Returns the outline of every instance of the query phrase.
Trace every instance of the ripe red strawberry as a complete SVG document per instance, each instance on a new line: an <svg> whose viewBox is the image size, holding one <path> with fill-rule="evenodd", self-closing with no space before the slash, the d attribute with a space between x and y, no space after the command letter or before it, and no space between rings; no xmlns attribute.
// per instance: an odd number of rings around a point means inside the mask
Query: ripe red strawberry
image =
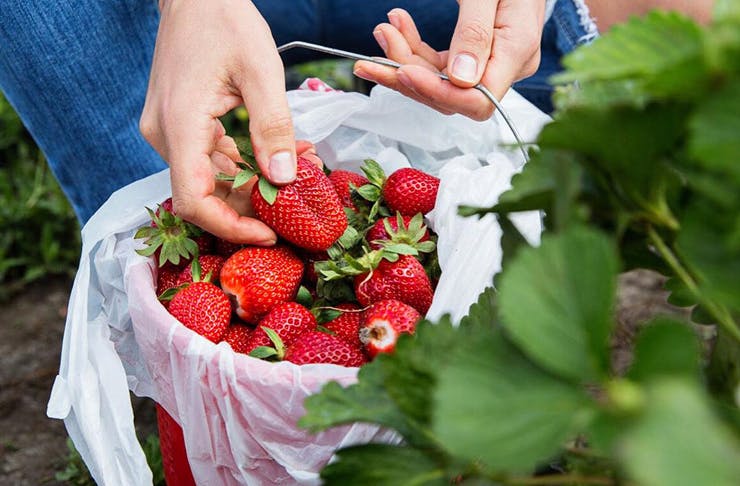
<svg viewBox="0 0 740 486"><path fill-rule="evenodd" d="M169 312L184 325L215 343L220 342L228 328L232 311L229 299L221 289L209 282L194 282L176 293L170 302L168 308Z"/></svg>
<svg viewBox="0 0 740 486"><path fill-rule="evenodd" d="M226 334L224 336L223 340L229 344L235 352L248 354L247 347L247 343L251 334L253 331L251 327L243 324L231 324L227 330Z"/></svg>
<svg viewBox="0 0 740 486"><path fill-rule="evenodd" d="M227 258L240 249L244 247L244 244L235 243L216 237L214 244L214 252L219 255Z"/></svg>
<svg viewBox="0 0 740 486"><path fill-rule="evenodd" d="M221 268L225 260L221 255L203 255L198 257L198 262L200 266L200 274L203 279L210 273L211 275L210 281L215 282L218 280ZM192 265L188 265L179 273L176 285L193 282Z"/></svg>
<svg viewBox="0 0 740 486"><path fill-rule="evenodd" d="M359 332L362 314L360 306L352 303L342 303L334 307L344 310L349 312L343 312L337 317L322 326L331 331L337 336L341 338L354 347L361 347L362 343L360 341Z"/></svg>
<svg viewBox="0 0 740 486"><path fill-rule="evenodd" d="M172 265L171 263L168 263L158 269L157 274L157 288L156 293L158 297L165 291L178 285L179 274L183 271L179 266Z"/></svg>
<svg viewBox="0 0 740 486"><path fill-rule="evenodd" d="M299 365L315 363L326 363L352 367L358 367L366 362L365 357L360 349L352 346L337 336L318 331L310 331L301 335L286 351L285 360Z"/></svg>
<svg viewBox="0 0 740 486"><path fill-rule="evenodd" d="M339 198L330 181L319 167L299 155L297 166L297 176L295 181L277 189L277 195L272 205L265 199L259 184L255 185L251 193L251 201L258 218L272 228L283 238L299 247L311 250L326 250L343 234L348 225L348 221Z"/></svg>
<svg viewBox="0 0 740 486"><path fill-rule="evenodd" d="M431 305L433 294L431 283L420 262L410 255L400 255L397 261L393 262L383 259L373 271L355 276L354 287L357 298L361 305L366 306L382 300L391 299L397 299L415 308L418 312L425 314Z"/></svg>
<svg viewBox="0 0 740 486"><path fill-rule="evenodd" d="M248 355L251 351L260 346L272 347L274 344L263 328L268 328L273 330L278 336L285 347L290 346L300 334L317 329L317 322L315 317L306 307L294 302L286 302L277 305L262 318L247 342L246 349Z"/></svg>
<svg viewBox="0 0 740 486"><path fill-rule="evenodd" d="M304 265L294 252L284 245L278 245L273 247L245 247L234 254L225 261L220 274L221 287L235 302L236 311L240 318L248 323L255 324L277 304L294 300L302 277Z"/></svg>
<svg viewBox="0 0 740 486"><path fill-rule="evenodd" d="M384 183L382 190L382 194L388 208L393 212L399 212L403 215L413 216L417 213L426 214L434 208L440 180L436 177L414 168L402 168L391 174Z"/></svg>
<svg viewBox="0 0 740 486"><path fill-rule="evenodd" d="M393 351L399 335L403 333L413 334L417 324L421 319L421 315L412 307L398 300L390 299L377 302L364 312L362 319L362 325L360 329L360 338L368 355L373 358L379 353Z"/></svg>
<svg viewBox="0 0 740 486"><path fill-rule="evenodd" d="M328 176L341 200L342 206L357 210L357 208L352 200L350 183L357 188L370 183L368 179L362 175L354 172L339 169L331 172Z"/></svg>

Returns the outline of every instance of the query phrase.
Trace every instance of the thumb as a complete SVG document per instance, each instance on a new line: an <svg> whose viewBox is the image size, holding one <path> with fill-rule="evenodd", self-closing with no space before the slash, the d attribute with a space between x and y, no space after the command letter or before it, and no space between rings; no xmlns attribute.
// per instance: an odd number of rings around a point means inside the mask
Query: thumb
<svg viewBox="0 0 740 486"><path fill-rule="evenodd" d="M254 75L238 84L249 115L249 128L255 156L262 172L270 182L281 185L292 182L296 176L296 144L290 110L286 99L283 65L273 46L273 51L263 60L259 71L253 71Z"/></svg>
<svg viewBox="0 0 740 486"><path fill-rule="evenodd" d="M495 14L498 2L489 0L460 0L459 16L450 46L447 69L447 73L452 83L461 87L472 87L479 83L491 53L493 38Z"/></svg>

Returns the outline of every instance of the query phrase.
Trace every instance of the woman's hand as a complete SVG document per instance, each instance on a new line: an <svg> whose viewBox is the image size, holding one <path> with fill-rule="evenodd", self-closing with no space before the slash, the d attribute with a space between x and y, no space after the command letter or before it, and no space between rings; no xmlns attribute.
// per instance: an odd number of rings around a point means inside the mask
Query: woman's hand
<svg viewBox="0 0 740 486"><path fill-rule="evenodd" d="M540 63L540 45L545 6L544 0L459 0L460 10L457 25L448 51L437 52L422 40L412 18L404 9L393 9L388 15L390 23L379 24L373 34L388 58L403 64L399 70L360 60L355 65L355 75L389 87L432 107L445 114L460 113L477 120L489 119L495 109L481 92L470 88L479 83L485 85L499 100L515 81L533 75ZM433 71L443 71L450 77L449 83L436 76Z"/></svg>
<svg viewBox="0 0 740 486"><path fill-rule="evenodd" d="M237 170L234 162L240 160L234 141L225 134L225 130L218 118L243 103L250 114L250 131L256 159L263 173L275 184L287 184L296 177L296 144L286 97L283 66L268 26L251 1L223 0L216 2L208 0L167 0L161 3L161 17L146 100L140 123L142 134L170 166L174 208L179 216L222 238L235 242L268 245L275 243L276 234L263 223L245 215L249 213L249 184L233 191L230 183L216 182L214 176L219 172L234 174Z"/></svg>

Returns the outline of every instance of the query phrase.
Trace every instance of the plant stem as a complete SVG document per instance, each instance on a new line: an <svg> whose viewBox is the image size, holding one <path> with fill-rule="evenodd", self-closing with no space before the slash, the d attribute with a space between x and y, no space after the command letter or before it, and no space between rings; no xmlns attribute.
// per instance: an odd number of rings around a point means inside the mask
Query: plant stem
<svg viewBox="0 0 740 486"><path fill-rule="evenodd" d="M715 303L703 296L696 281L682 264L674 253L658 234L652 226L648 226L647 233L650 240L664 260L692 294L695 299L700 303L735 340L740 341L740 330L731 315L724 306Z"/></svg>
<svg viewBox="0 0 740 486"><path fill-rule="evenodd" d="M505 481L511 485L534 486L577 484L600 485L610 486L615 484L614 480L608 477L592 476L582 476L575 474L556 474L550 475L531 477L511 478Z"/></svg>

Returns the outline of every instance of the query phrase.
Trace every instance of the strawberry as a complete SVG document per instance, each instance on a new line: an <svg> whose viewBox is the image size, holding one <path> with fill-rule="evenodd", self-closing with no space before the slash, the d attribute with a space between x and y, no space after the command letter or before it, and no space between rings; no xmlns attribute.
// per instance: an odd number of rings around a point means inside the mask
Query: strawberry
<svg viewBox="0 0 740 486"><path fill-rule="evenodd" d="M277 304L294 300L302 277L304 266L302 262L291 249L283 245L277 245L273 247L258 247L248 246L236 252L224 262L220 275L221 288L236 302L235 308L238 316L247 323L255 324Z"/></svg>
<svg viewBox="0 0 740 486"><path fill-rule="evenodd" d="M306 307L294 302L287 302L276 305L261 320L245 346L247 354L259 346L269 347L274 344L264 328L272 329L280 339L283 346L290 346L300 334L317 329L317 322L314 316ZM278 348L278 357L282 357Z"/></svg>
<svg viewBox="0 0 740 486"><path fill-rule="evenodd" d="M253 331L251 327L243 324L236 324L234 323L229 326L226 333L222 339L229 344L235 352L248 354L247 345L249 338Z"/></svg>
<svg viewBox="0 0 740 486"><path fill-rule="evenodd" d="M215 343L220 342L228 327L232 311L229 299L223 291L215 285L209 282L194 282L177 292L169 303L168 310L178 320L187 327Z"/></svg>
<svg viewBox="0 0 740 486"><path fill-rule="evenodd" d="M216 237L214 244L214 252L222 257L227 258L240 249L244 247L244 244L235 243Z"/></svg>
<svg viewBox="0 0 740 486"><path fill-rule="evenodd" d="M382 190L382 195L388 208L394 212L399 212L403 215L413 216L417 213L425 214L432 210L435 205L440 179L414 168L402 168L391 174L384 183Z"/></svg>
<svg viewBox="0 0 740 486"><path fill-rule="evenodd" d="M305 158L299 156L297 160L297 176L294 182L279 188L273 202L269 203L265 196L264 184L256 184L253 188L251 194L252 205L259 219L276 231L281 237L299 247L316 251L328 249L344 232L348 224L341 202L329 179L320 168Z"/></svg>
<svg viewBox="0 0 740 486"><path fill-rule="evenodd" d="M347 312L341 312L337 317L322 326L331 331L337 336L343 339L351 345L355 347L361 347L362 343L360 341L359 332L362 314L358 305L351 303L342 303L334 307Z"/></svg>
<svg viewBox="0 0 740 486"><path fill-rule="evenodd" d="M433 294L431 283L422 265L413 255L400 255L396 261L390 261L383 258L374 270L358 275L354 279L354 287L357 298L361 305L366 306L384 299L397 299L415 308L418 312L425 314L431 305Z"/></svg>
<svg viewBox="0 0 740 486"><path fill-rule="evenodd" d="M430 235L428 229L423 223L423 217L421 213L417 213L414 217L398 214L394 217L380 218L366 233L366 239L369 243L370 248L375 249L387 248L392 252L394 248L407 254L417 254L421 252L427 253L431 252L436 248L436 244L430 241Z"/></svg>
<svg viewBox="0 0 740 486"><path fill-rule="evenodd" d="M286 351L285 360L299 365L315 363L327 363L350 367L359 367L367 361L360 349L352 346L339 337L318 331L310 331L301 335Z"/></svg>
<svg viewBox="0 0 740 486"><path fill-rule="evenodd" d="M173 265L171 263L167 263L158 269L157 276L157 288L156 293L158 297L167 290L178 286L178 281L180 273L183 271L180 267Z"/></svg>
<svg viewBox="0 0 740 486"><path fill-rule="evenodd" d="M203 255L198 257L198 262L200 266L200 274L205 277L210 273L211 277L209 281L214 282L218 280L221 268L225 260L224 257L217 255ZM194 281L192 269L192 265L188 265L179 273L176 285L180 285Z"/></svg>
<svg viewBox="0 0 740 486"><path fill-rule="evenodd" d="M343 206L356 211L357 207L352 200L352 186L357 188L370 183L368 179L362 175L354 172L338 169L330 173L328 177L335 189Z"/></svg>
<svg viewBox="0 0 740 486"><path fill-rule="evenodd" d="M393 299L378 301L363 313L361 327L359 332L361 341L367 354L373 359L377 354L391 352L395 349L395 345L399 335L403 333L413 334L417 324L421 319L421 315L412 307L400 301Z"/></svg>

